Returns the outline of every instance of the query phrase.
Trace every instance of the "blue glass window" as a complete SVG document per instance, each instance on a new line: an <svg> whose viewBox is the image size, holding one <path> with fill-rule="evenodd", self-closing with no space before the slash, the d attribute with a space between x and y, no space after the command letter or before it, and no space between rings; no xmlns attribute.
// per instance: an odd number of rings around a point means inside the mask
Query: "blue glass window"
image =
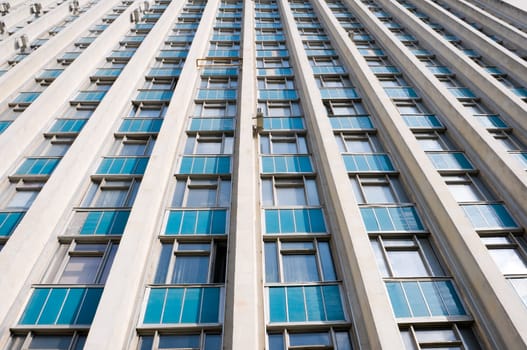
<svg viewBox="0 0 527 350"><path fill-rule="evenodd" d="M27 158L18 169L15 174L22 175L50 175L60 161L60 158Z"/></svg>
<svg viewBox="0 0 527 350"><path fill-rule="evenodd" d="M361 213L366 230L369 232L379 232L402 231L423 231L424 229L415 209L413 206L406 206L402 207L365 207L361 208Z"/></svg>
<svg viewBox="0 0 527 350"><path fill-rule="evenodd" d="M159 132L161 126L164 119L158 118L130 118L128 119L124 119L119 129L119 132L124 132L145 133L155 133Z"/></svg>
<svg viewBox="0 0 527 350"><path fill-rule="evenodd" d="M183 288L172 287L170 288L152 288L149 290L147 303L143 321L144 324L153 324L218 323L220 322L220 304L222 297L221 289L217 287L205 287Z"/></svg>
<svg viewBox="0 0 527 350"><path fill-rule="evenodd" d="M57 78L63 71L63 69L45 69L35 78L38 80L49 80Z"/></svg>
<svg viewBox="0 0 527 350"><path fill-rule="evenodd" d="M298 99L298 95L296 90L292 89L282 89L278 90L259 90L258 93L258 99L267 100L294 100Z"/></svg>
<svg viewBox="0 0 527 350"><path fill-rule="evenodd" d="M141 90L137 95L135 99L135 101L141 101L148 102L152 101L159 102L169 102L173 94L173 90Z"/></svg>
<svg viewBox="0 0 527 350"><path fill-rule="evenodd" d="M86 218L79 233L82 235L104 235L123 234L130 212L129 209L125 211L91 211L88 213Z"/></svg>
<svg viewBox="0 0 527 350"><path fill-rule="evenodd" d="M22 92L10 103L15 104L29 104L36 100L42 92Z"/></svg>
<svg viewBox="0 0 527 350"><path fill-rule="evenodd" d="M122 70L122 68L100 68L94 73L93 77L110 78L110 77L115 78L119 76Z"/></svg>
<svg viewBox="0 0 527 350"><path fill-rule="evenodd" d="M387 88L383 88L390 98L395 98L399 99L404 98L414 99L419 97L416 92L412 88L408 87L385 87Z"/></svg>
<svg viewBox="0 0 527 350"><path fill-rule="evenodd" d="M435 153L427 152L428 156L437 170L470 170L474 169L470 162L466 157L464 153L460 152L439 152Z"/></svg>
<svg viewBox="0 0 527 350"><path fill-rule="evenodd" d="M168 218L164 234L169 235L190 235L203 234L207 235L214 234L227 234L228 216L227 210L171 210L168 215Z"/></svg>
<svg viewBox="0 0 527 350"><path fill-rule="evenodd" d="M191 131L203 131L216 130L221 131L234 130L234 118L192 118L190 122L189 129Z"/></svg>
<svg viewBox="0 0 527 350"><path fill-rule="evenodd" d="M12 122L13 121L0 121L0 133L3 133L8 127Z"/></svg>
<svg viewBox="0 0 527 350"><path fill-rule="evenodd" d="M326 229L322 209L318 208L311 208L309 209L268 209L264 210L265 218L265 233L270 234L299 233L325 233Z"/></svg>
<svg viewBox="0 0 527 350"><path fill-rule="evenodd" d="M333 129L344 129L348 130L353 129L363 130L364 129L369 130L374 129L374 127L369 116L333 116L329 118L329 119Z"/></svg>
<svg viewBox="0 0 527 350"><path fill-rule="evenodd" d="M264 118L264 130L301 130L305 129L303 117L274 117L272 118Z"/></svg>
<svg viewBox="0 0 527 350"><path fill-rule="evenodd" d="M0 212L0 236L9 236L14 230L26 212Z"/></svg>
<svg viewBox="0 0 527 350"><path fill-rule="evenodd" d="M180 174L223 174L231 172L231 156L208 156L210 157L202 156L185 156L182 158L181 165L179 171Z"/></svg>
<svg viewBox="0 0 527 350"><path fill-rule="evenodd" d="M518 226L509 213L504 205L500 204L476 204L472 205L461 205L467 217L468 217L475 229L517 228Z"/></svg>
<svg viewBox="0 0 527 350"><path fill-rule="evenodd" d="M200 100L235 100L237 97L237 90L233 89L200 89L199 88L198 93L196 98Z"/></svg>
<svg viewBox="0 0 527 350"><path fill-rule="evenodd" d="M133 175L144 174L147 165L150 157L105 157L102 161L97 171L97 174L128 174Z"/></svg>
<svg viewBox="0 0 527 350"><path fill-rule="evenodd" d="M87 120L85 119L57 119L56 121L51 128L50 131L51 132L77 133L81 131L85 124Z"/></svg>
<svg viewBox="0 0 527 350"><path fill-rule="evenodd" d="M476 96L472 91L467 88L457 87L449 87L448 89L455 97L460 98L465 98L472 99L476 98Z"/></svg>
<svg viewBox="0 0 527 350"><path fill-rule="evenodd" d="M332 321L341 321L346 320L341 302L340 290L338 285L328 285L318 286L302 286L268 287L269 299L269 315L271 323L280 322L309 322Z"/></svg>
<svg viewBox="0 0 527 350"><path fill-rule="evenodd" d="M358 94L354 88L320 88L320 91L322 99L332 99L330 100L343 99L347 100L350 99L355 99L360 98Z"/></svg>
<svg viewBox="0 0 527 350"><path fill-rule="evenodd" d="M394 281L386 282L386 286L393 308L396 317L419 317L442 316L456 316L467 315L457 294L451 281L447 280L441 281L410 281L396 282Z"/></svg>
<svg viewBox="0 0 527 350"><path fill-rule="evenodd" d="M101 288L35 288L26 308L20 320L19 324L24 325L90 325L94 317L103 289Z"/></svg>
<svg viewBox="0 0 527 350"><path fill-rule="evenodd" d="M100 102L103 98L105 95L107 91L82 91L77 94L77 96L73 99L72 103L88 102Z"/></svg>
<svg viewBox="0 0 527 350"><path fill-rule="evenodd" d="M405 122L408 127L417 129L422 128L428 129L429 128L445 128L435 115L402 115Z"/></svg>
<svg viewBox="0 0 527 350"><path fill-rule="evenodd" d="M169 78L178 77L181 73L181 68L152 68L147 74L148 79L149 78Z"/></svg>
<svg viewBox="0 0 527 350"><path fill-rule="evenodd" d="M313 170L309 156L261 156L262 172L265 173L304 173L313 172Z"/></svg>
<svg viewBox="0 0 527 350"><path fill-rule="evenodd" d="M343 154L343 159L345 163L347 171L352 172L362 172L379 171L383 172L388 171L393 171L395 170L388 155L384 154Z"/></svg>

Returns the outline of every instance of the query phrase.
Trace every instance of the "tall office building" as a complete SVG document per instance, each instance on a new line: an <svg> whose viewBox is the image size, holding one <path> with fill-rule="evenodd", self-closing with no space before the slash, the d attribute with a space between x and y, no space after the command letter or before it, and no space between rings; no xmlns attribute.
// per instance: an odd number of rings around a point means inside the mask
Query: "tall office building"
<svg viewBox="0 0 527 350"><path fill-rule="evenodd" d="M0 0L0 349L190 349L199 350L401 349L527 350L527 10L495 0Z"/></svg>

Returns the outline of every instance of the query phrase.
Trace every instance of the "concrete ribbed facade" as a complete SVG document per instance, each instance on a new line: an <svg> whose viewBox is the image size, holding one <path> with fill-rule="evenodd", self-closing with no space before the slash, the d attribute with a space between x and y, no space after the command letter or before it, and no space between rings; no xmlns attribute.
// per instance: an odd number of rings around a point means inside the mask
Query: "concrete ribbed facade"
<svg viewBox="0 0 527 350"><path fill-rule="evenodd" d="M527 342L527 57L527 11L500 0L131 0L9 1L0 3L0 349L336 349L527 349Z"/></svg>

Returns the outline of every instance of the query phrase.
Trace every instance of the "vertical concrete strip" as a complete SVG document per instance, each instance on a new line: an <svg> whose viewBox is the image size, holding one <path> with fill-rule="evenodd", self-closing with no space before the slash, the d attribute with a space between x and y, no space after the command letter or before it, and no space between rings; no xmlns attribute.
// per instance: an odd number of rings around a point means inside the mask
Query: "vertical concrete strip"
<svg viewBox="0 0 527 350"><path fill-rule="evenodd" d="M328 212L334 216L332 233L334 237L339 256L344 258L344 266L349 266L349 273L343 276L348 294L347 298L355 306L353 323L358 331L359 343L366 348L377 349L405 349L395 320L384 283L378 271L368 235L362 222L359 208L355 200L348 175L343 162L334 159L341 156L318 88L291 10L286 0L279 0L279 4L284 20L284 26L295 71L301 73L294 76L301 96L312 148L317 150L313 155L317 164L321 180L327 187L325 193L334 205L333 209L328 202Z"/></svg>
<svg viewBox="0 0 527 350"><path fill-rule="evenodd" d="M244 1L242 47L243 63L241 73L240 96L238 103L238 118L236 132L236 146L233 177L233 204L229 236L228 275L226 287L226 306L224 349L263 349L265 329L263 311L264 305L263 298L261 242L260 227L257 223L260 215L258 205L258 171L257 138L252 129L257 106L256 93L255 40L254 1Z"/></svg>
<svg viewBox="0 0 527 350"><path fill-rule="evenodd" d="M118 250L87 339L85 348L103 350L128 349L134 336L146 289L147 279L146 273L151 265L157 263L157 257L153 259L150 253L159 233L159 229L166 206L167 187L173 179L175 162L177 161L178 149L188 118L189 111L181 106L192 106L195 90L191 84L197 81L200 73L195 64L196 60L204 56L208 45L208 40L219 2L218 0L208 1L183 69L181 73L152 153ZM151 34L159 45L172 26L181 8L185 5L185 1L173 1L165 11L167 18L162 17L154 29L163 26L162 30ZM146 63L151 64L151 58L144 57ZM153 48L151 52L156 53L157 49Z"/></svg>

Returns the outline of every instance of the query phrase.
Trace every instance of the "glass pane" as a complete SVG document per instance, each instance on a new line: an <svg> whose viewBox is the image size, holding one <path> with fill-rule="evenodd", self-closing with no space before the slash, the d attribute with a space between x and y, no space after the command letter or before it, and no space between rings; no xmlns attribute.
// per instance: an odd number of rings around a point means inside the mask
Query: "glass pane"
<svg viewBox="0 0 527 350"><path fill-rule="evenodd" d="M284 342L282 334L271 334L268 336L269 350L284 350Z"/></svg>
<svg viewBox="0 0 527 350"><path fill-rule="evenodd" d="M112 245L105 264L104 267L103 271L99 280L99 283L103 284L105 283L112 266L113 262L114 259L117 252L118 246L119 245L115 244L113 245Z"/></svg>
<svg viewBox="0 0 527 350"><path fill-rule="evenodd" d="M306 205L306 200L304 191L304 187L276 187L276 193L278 205L282 206L293 205Z"/></svg>
<svg viewBox="0 0 527 350"><path fill-rule="evenodd" d="M318 345L330 345L331 341L328 333L293 333L289 335L290 341L290 346L295 346Z"/></svg>
<svg viewBox="0 0 527 350"><path fill-rule="evenodd" d="M364 194L366 198L366 203L393 203L397 202L397 201L388 184L377 185L364 185L363 188Z"/></svg>
<svg viewBox="0 0 527 350"><path fill-rule="evenodd" d="M416 329L415 332L417 340L420 344L424 343L443 342L447 342L456 341L457 339L455 332L451 329Z"/></svg>
<svg viewBox="0 0 527 350"><path fill-rule="evenodd" d="M65 268L59 281L59 283L70 284L87 284L94 283L98 268L100 264L102 257L89 257L73 256L69 258L68 263Z"/></svg>
<svg viewBox="0 0 527 350"><path fill-rule="evenodd" d="M196 149L195 154L220 154L221 152L221 147L222 143L221 140L217 140L219 141L198 141Z"/></svg>
<svg viewBox="0 0 527 350"><path fill-rule="evenodd" d="M336 341L337 345L336 350L352 350L351 342L350 340L349 333L347 332L337 332L335 333Z"/></svg>
<svg viewBox="0 0 527 350"><path fill-rule="evenodd" d="M278 267L278 259L276 247L276 242L266 242L265 245L265 282L279 282Z"/></svg>
<svg viewBox="0 0 527 350"><path fill-rule="evenodd" d="M472 184L448 184L448 187L455 200L459 202L467 202L483 200L484 199Z"/></svg>
<svg viewBox="0 0 527 350"><path fill-rule="evenodd" d="M284 279L285 282L303 282L320 281L317 268L316 262L315 255L283 255L282 257L283 261Z"/></svg>
<svg viewBox="0 0 527 350"><path fill-rule="evenodd" d="M177 249L179 251L210 251L210 243L179 243Z"/></svg>
<svg viewBox="0 0 527 350"><path fill-rule="evenodd" d="M123 146L121 150L120 155L125 156L137 156L144 155L147 146L146 142L144 143L127 143L123 144Z"/></svg>
<svg viewBox="0 0 527 350"><path fill-rule="evenodd" d="M262 190L262 201L263 205L270 206L274 205L273 194L273 189L272 180L268 179L264 179L261 184Z"/></svg>
<svg viewBox="0 0 527 350"><path fill-rule="evenodd" d="M490 254L500 269L503 274L527 274L527 266L521 257L516 249L510 248L505 249L489 249Z"/></svg>
<svg viewBox="0 0 527 350"><path fill-rule="evenodd" d="M296 142L282 141L273 141L272 144L273 150L273 154L292 154L297 153L297 147Z"/></svg>
<svg viewBox="0 0 527 350"><path fill-rule="evenodd" d="M348 152L355 153L370 153L374 152L374 151L369 141L365 139L363 140L359 140L355 139L353 140L346 140L346 144L348 149Z"/></svg>
<svg viewBox="0 0 527 350"><path fill-rule="evenodd" d="M309 241L310 242L282 242L281 245L281 250L310 250L314 249L313 242Z"/></svg>
<svg viewBox="0 0 527 350"><path fill-rule="evenodd" d="M151 350L153 345L153 336L142 336L140 339L140 343L139 350Z"/></svg>
<svg viewBox="0 0 527 350"><path fill-rule="evenodd" d="M159 349L177 349L182 348L186 349L191 348L200 348L200 334L194 335L168 335L160 336L159 341Z"/></svg>
<svg viewBox="0 0 527 350"><path fill-rule="evenodd" d="M336 274L333 263L330 248L328 242L318 242L319 252L319 258L321 262L323 274L323 280L328 281L333 281L337 279Z"/></svg>
<svg viewBox="0 0 527 350"><path fill-rule="evenodd" d="M493 237L481 237L482 242L485 244L509 244L511 243L508 238L509 237L501 236L495 236Z"/></svg>
<svg viewBox="0 0 527 350"><path fill-rule="evenodd" d="M177 256L172 281L172 283L176 284L183 283L206 283L208 279L209 256Z"/></svg>
<svg viewBox="0 0 527 350"><path fill-rule="evenodd" d="M36 191L17 191L10 201L7 205L7 208L21 208L25 209L29 208L38 194L40 192Z"/></svg>
<svg viewBox="0 0 527 350"><path fill-rule="evenodd" d="M386 277L390 276L388 267L384 257L382 248L380 244L377 239L372 239L371 242L372 246L375 256L377 264L382 276Z"/></svg>
<svg viewBox="0 0 527 350"><path fill-rule="evenodd" d="M221 350L222 340L221 335L217 334L207 334L205 340L205 345L204 350Z"/></svg>
<svg viewBox="0 0 527 350"><path fill-rule="evenodd" d="M47 150L45 155L50 156L62 156L66 153L70 146L70 144L52 144Z"/></svg>
<svg viewBox="0 0 527 350"><path fill-rule="evenodd" d="M216 194L217 188L190 188L188 192L187 199L187 207L208 207L215 206L216 202Z"/></svg>
<svg viewBox="0 0 527 350"><path fill-rule="evenodd" d="M305 183L308 200L308 205L313 205L311 206L319 205L318 193L315 180L306 180Z"/></svg>
<svg viewBox="0 0 527 350"><path fill-rule="evenodd" d="M428 276L430 275L427 270L425 265L418 251L417 250L413 251L387 251L388 258L392 269L393 275L396 277L415 277Z"/></svg>
<svg viewBox="0 0 527 350"><path fill-rule="evenodd" d="M115 189L111 190L107 189L103 189L100 193L95 204L96 207L119 207L124 205L128 191L128 189L118 189L120 190Z"/></svg>
<svg viewBox="0 0 527 350"><path fill-rule="evenodd" d="M418 349L412 336L409 330L405 330L401 331L401 337L402 335L404 345L407 350L418 350Z"/></svg>
<svg viewBox="0 0 527 350"><path fill-rule="evenodd" d="M63 350L61 349L67 350L71 342L71 336L34 336L29 346L29 349L50 349Z"/></svg>

